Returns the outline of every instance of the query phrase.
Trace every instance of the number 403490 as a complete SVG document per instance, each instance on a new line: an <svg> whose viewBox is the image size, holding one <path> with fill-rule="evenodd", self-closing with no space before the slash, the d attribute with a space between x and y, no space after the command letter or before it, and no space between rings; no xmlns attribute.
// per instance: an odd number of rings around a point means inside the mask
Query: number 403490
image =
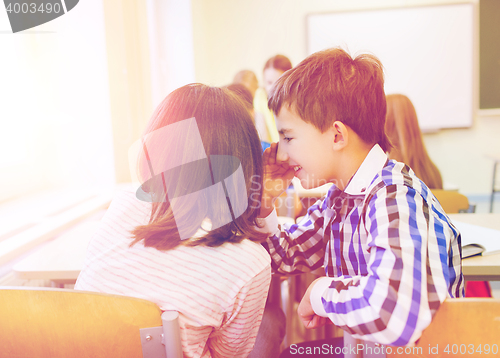
<svg viewBox="0 0 500 358"><path fill-rule="evenodd" d="M63 11L62 6L58 3L51 3L15 3L14 4L10 3L7 5L6 10L9 13L17 13L15 14L24 13L24 14L31 13L59 13Z"/></svg>

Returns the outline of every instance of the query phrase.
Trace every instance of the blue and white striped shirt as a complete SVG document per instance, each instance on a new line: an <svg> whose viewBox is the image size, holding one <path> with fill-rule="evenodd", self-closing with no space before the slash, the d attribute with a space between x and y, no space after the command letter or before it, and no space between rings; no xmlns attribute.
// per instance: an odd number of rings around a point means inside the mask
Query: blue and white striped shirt
<svg viewBox="0 0 500 358"><path fill-rule="evenodd" d="M402 163L390 160L379 146L375 144L343 192L333 185L326 196L310 207L307 214L300 223L285 227L280 233L276 215L272 214L265 219L266 228L275 233L263 244L271 255L273 271L292 274L311 271L324 265L326 276L316 283L311 293L311 303L316 314L329 317L334 323L355 337L383 344L401 346L414 343L429 324L440 304L446 297L464 297L464 281L461 265L460 235L431 192L409 167Z"/></svg>

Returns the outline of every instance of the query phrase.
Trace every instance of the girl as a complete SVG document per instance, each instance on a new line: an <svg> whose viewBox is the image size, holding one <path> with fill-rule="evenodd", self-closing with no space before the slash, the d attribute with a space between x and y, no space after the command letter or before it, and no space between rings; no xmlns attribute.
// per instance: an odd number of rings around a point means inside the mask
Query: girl
<svg viewBox="0 0 500 358"><path fill-rule="evenodd" d="M251 118L240 100L227 90L198 84L191 84L175 90L161 103L149 121L143 140L143 149L138 160L139 176L143 184L139 189L122 192L115 197L88 248L85 264L76 284L75 289L133 296L154 301L163 310L177 310L180 314L181 337L184 355L188 357L246 357L252 349L261 320L270 280L270 257L259 243L267 236L256 228L262 185L262 163L260 142Z"/></svg>
<svg viewBox="0 0 500 358"><path fill-rule="evenodd" d="M415 109L409 98L401 94L386 95L387 107L387 114L385 127L387 135L394 147L388 153L390 158L406 164L411 167L417 176L431 189L443 189L443 184L441 175L439 170L429 157L424 144L422 134L419 127Z"/></svg>

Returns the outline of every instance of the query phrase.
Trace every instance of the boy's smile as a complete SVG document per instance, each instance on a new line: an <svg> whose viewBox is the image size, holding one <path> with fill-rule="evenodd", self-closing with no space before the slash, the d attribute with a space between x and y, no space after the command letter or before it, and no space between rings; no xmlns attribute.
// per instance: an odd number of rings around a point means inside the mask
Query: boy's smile
<svg viewBox="0 0 500 358"><path fill-rule="evenodd" d="M284 106L276 117L276 123L280 138L277 159L280 161L288 161L289 166L295 170L295 176L300 179L302 185L305 189L309 189L317 187L336 179L335 170L336 155L333 149L333 143L335 138L333 130L328 130L323 133L313 125L304 121L300 117L294 110Z"/></svg>

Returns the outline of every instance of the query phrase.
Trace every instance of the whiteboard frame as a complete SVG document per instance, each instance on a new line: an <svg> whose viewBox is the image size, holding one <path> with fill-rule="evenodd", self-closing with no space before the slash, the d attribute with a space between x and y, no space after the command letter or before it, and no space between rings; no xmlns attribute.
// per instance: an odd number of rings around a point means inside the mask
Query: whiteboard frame
<svg viewBox="0 0 500 358"><path fill-rule="evenodd" d="M479 0L466 0L462 1L440 2L423 4L413 3L404 6L392 5L369 6L343 9L325 12L313 12L306 15L304 24L305 30L305 45L306 57L313 53L310 42L311 31L310 26L311 19L316 16L325 16L346 13L354 13L396 10L400 10L420 8L445 7L455 5L471 5L472 11L472 56L471 71L472 75L471 106L470 121L465 125L453 125L441 127L431 127L425 126L421 128L423 132L435 132L442 129L452 129L469 128L473 126L477 117L481 115L479 107ZM353 56L357 54L345 49Z"/></svg>

